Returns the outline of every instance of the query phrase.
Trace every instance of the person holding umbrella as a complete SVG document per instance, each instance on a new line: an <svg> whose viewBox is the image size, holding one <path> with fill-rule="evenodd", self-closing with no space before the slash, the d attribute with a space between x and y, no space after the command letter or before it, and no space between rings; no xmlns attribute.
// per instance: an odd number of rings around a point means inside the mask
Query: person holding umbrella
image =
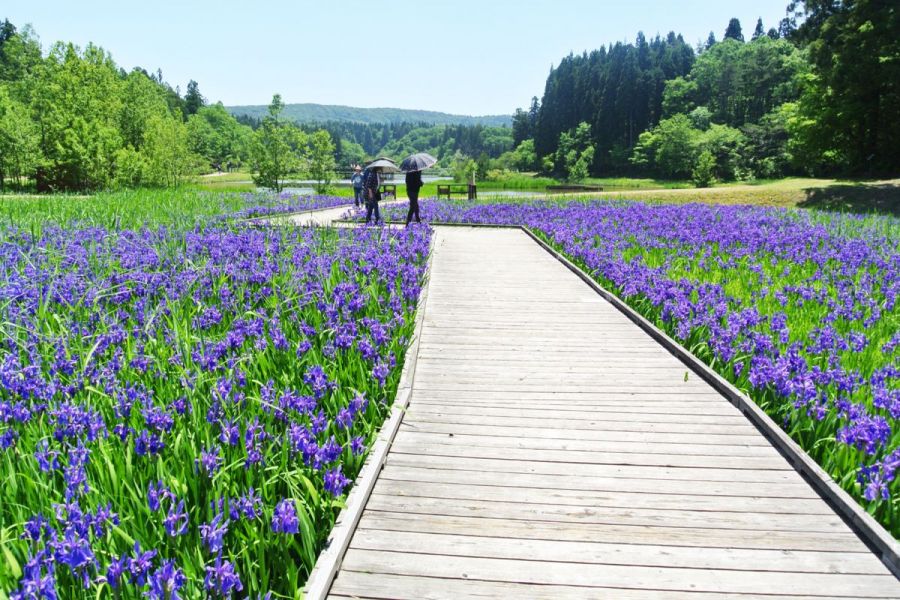
<svg viewBox="0 0 900 600"><path fill-rule="evenodd" d="M366 216L366 224L370 223L374 211L375 221L376 226L381 220L378 202L380 199L380 191L381 179L378 168L374 167L367 167L364 173L364 181Z"/></svg>
<svg viewBox="0 0 900 600"><path fill-rule="evenodd" d="M422 176L422 170L432 167L438 161L434 157L426 153L418 153L410 156L402 161L400 169L406 172L406 187L409 200L409 208L406 220L406 225L408 226L414 214L417 222L421 223L418 200L419 192L423 185Z"/></svg>
<svg viewBox="0 0 900 600"><path fill-rule="evenodd" d="M409 207L406 219L406 226L408 227L414 214L417 223L421 223L418 200L420 190L423 185L422 176L422 171L408 171L405 176L406 190L409 201Z"/></svg>
<svg viewBox="0 0 900 600"><path fill-rule="evenodd" d="M378 203L380 201L381 173L386 172L394 173L399 171L396 164L388 158L379 158L366 166L364 181L364 185L366 201L366 224L370 224L373 212L375 217L375 223L378 224L382 222Z"/></svg>

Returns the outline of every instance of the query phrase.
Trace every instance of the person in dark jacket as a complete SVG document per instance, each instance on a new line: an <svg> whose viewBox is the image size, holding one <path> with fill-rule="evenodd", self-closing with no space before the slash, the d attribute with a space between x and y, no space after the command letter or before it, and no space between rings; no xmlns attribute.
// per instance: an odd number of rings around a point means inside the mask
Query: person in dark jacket
<svg viewBox="0 0 900 600"><path fill-rule="evenodd" d="M376 225L381 221L379 206L381 178L377 168L367 169L364 173L364 184L366 203L366 223L369 224L374 211L375 220Z"/></svg>
<svg viewBox="0 0 900 600"><path fill-rule="evenodd" d="M406 219L406 226L408 226L414 214L417 223L421 223L418 200L419 192L423 185L421 171L411 171L406 173L405 179L406 181L406 189L409 200L409 207Z"/></svg>

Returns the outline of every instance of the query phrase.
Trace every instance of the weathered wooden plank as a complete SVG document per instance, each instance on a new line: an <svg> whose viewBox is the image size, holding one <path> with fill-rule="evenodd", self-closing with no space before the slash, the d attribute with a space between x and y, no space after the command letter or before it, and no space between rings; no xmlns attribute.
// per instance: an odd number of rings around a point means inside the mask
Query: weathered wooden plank
<svg viewBox="0 0 900 600"><path fill-rule="evenodd" d="M588 564L541 561L542 568L536 568L535 561L463 557L366 550L350 548L345 558L344 566L347 570L437 577L563 585L579 585L587 587L624 587L639 589L733 593L780 594L786 589L813 589L828 590L829 594L857 598L896 598L900 591L897 580L891 575L857 575L810 573L799 574L770 571L763 577L754 572L708 569L700 573L695 569Z"/></svg>
<svg viewBox="0 0 900 600"><path fill-rule="evenodd" d="M832 515L729 510L734 507L723 502L722 511L711 510L711 503L707 503L708 510L694 510L672 507L662 509L631 506L584 506L556 504L529 503L514 495L517 501L491 500L462 500L458 498L438 498L414 495L390 495L379 493L377 498L373 496L371 510L409 514L463 517L487 517L513 520L581 524L625 526L643 526L706 529L799 532L838 533L845 531L843 521Z"/></svg>
<svg viewBox="0 0 900 600"><path fill-rule="evenodd" d="M485 361L463 365L465 373L468 377L481 378L503 374L515 377L526 375L532 375L544 378L563 376L569 378L608 380L633 379L638 377L670 380L676 383L683 383L686 372L690 377L690 371L686 366L672 365L653 365L648 367L634 363L630 364L607 365L600 361L578 365L569 363L563 364L557 363L553 365L534 357L531 363L521 361L517 364L500 363ZM448 369L442 360L432 360L421 366L417 372L423 375L446 376L455 369Z"/></svg>
<svg viewBox="0 0 900 600"><path fill-rule="evenodd" d="M498 390L517 393L525 393L529 392L546 394L559 392L560 386L547 383L516 382L502 383L486 381L430 381L423 379L415 381L417 388L422 392L459 390L463 393L470 392L488 392ZM641 383L613 382L603 383L603 390L607 393L689 393L694 390L701 391L705 388L685 385L683 389L673 389L671 383L650 381ZM585 384L569 382L565 386L567 392L575 392L592 393L597 391L600 386L596 384Z"/></svg>
<svg viewBox="0 0 900 600"><path fill-rule="evenodd" d="M472 351L450 352L440 354L431 352L420 356L423 362L442 369L467 369L472 366L490 367L496 369L525 369L536 368L565 370L570 368L623 369L634 372L636 362L640 362L639 368L643 371L659 368L677 369L686 370L683 364L648 353L637 361L633 356L605 355L581 353L572 353L567 356L530 356L520 353L518 359L512 356L515 352L498 350L489 354L485 354L475 357Z"/></svg>
<svg viewBox="0 0 900 600"><path fill-rule="evenodd" d="M582 600L602 597L591 590L583 587L538 585L503 582L469 581L465 579L422 577L375 573L344 571L336 580L329 598L348 598L368 600L483 600L487 598L527 598L533 600ZM619 596L618 592L628 590L615 590L615 596L627 600L634 596Z"/></svg>
<svg viewBox="0 0 900 600"><path fill-rule="evenodd" d="M730 404L722 401L721 397L712 393L708 390L688 390L673 392L659 388L644 390L616 391L598 387L591 390L576 391L566 389L550 391L486 389L475 390L453 389L438 389L426 390L413 388L413 398L427 398L442 399L451 401L459 399L499 399L525 402L531 400L562 402L569 403L601 401L599 402L635 403L656 401L689 402L713 402L727 406Z"/></svg>
<svg viewBox="0 0 900 600"><path fill-rule="evenodd" d="M578 429L556 430L537 427L507 427L491 425L432 422L423 421L414 423L411 419L405 419L400 428L407 430L451 434L470 434L522 438L584 440L605 441L626 440L652 443L657 442L721 445L725 444L769 446L769 443L756 432L748 433L744 435L696 432L680 433L657 431L631 431Z"/></svg>
<svg viewBox="0 0 900 600"><path fill-rule="evenodd" d="M392 452L399 454L484 459L500 459L527 462L539 462L556 464L563 468L570 464L639 466L680 468L689 467L723 469L793 471L782 457L775 455L760 457L658 453L577 451L573 450L526 449L510 447L475 446L464 442L453 443L456 438L442 438L452 443L418 442L405 437L393 444Z"/></svg>
<svg viewBox="0 0 900 600"><path fill-rule="evenodd" d="M359 523L361 528L465 535L474 533L480 536L495 537L671 546L683 546L697 548L727 548L768 549L785 551L850 552L868 553L868 548L851 532L837 533L738 530L734 531L708 528L684 528L598 524L583 524L577 525L540 521L496 519L489 517L467 517L411 514L376 511L367 511Z"/></svg>
<svg viewBox="0 0 900 600"><path fill-rule="evenodd" d="M628 411L608 410L582 410L572 409L564 411L554 408L525 408L514 405L496 407L476 405L448 404L441 405L417 402L409 409L412 414L423 415L427 414L434 415L509 417L520 419L536 419L553 426L554 421L568 422L573 419L591 422L597 421L604 422L612 421L631 422L716 424L746 424L746 418L732 407L730 414L708 414L696 413L682 414L659 410Z"/></svg>
<svg viewBox="0 0 900 600"><path fill-rule="evenodd" d="M653 413L673 415L724 416L742 415L737 408L727 403L713 401L699 402L682 402L663 400L635 402L625 401L581 401L573 400L561 401L549 399L537 400L510 399L502 400L486 398L458 397L450 405L444 400L419 394L413 402L417 405L432 406L438 408L472 407L529 411L537 414L551 412L567 415L574 412L634 414Z"/></svg>
<svg viewBox="0 0 900 600"><path fill-rule="evenodd" d="M614 347L617 357L631 357L637 355L649 358L660 358L659 350L649 341L639 344L617 344L613 346L604 342L580 342L575 338L548 348L542 347L544 351L553 350L545 353L549 355L577 355L582 356L587 352L598 354L608 352L610 347ZM430 352L469 352L473 353L490 351L515 353L530 352L534 350L534 346L525 342L510 343L500 346L482 338L473 338L468 341L444 339L437 335L431 342L423 339L421 348Z"/></svg>
<svg viewBox="0 0 900 600"><path fill-rule="evenodd" d="M389 455L387 467L380 473L382 478L397 480L485 485L501 484L505 487L519 487L580 490L594 490L650 493L695 494L729 496L751 496L777 498L813 498L818 496L805 483L741 482L741 483L699 480L673 480L603 477L587 477L561 474L557 475L505 472L495 472L468 470L437 469L432 466L408 466L396 463L404 460Z"/></svg>
<svg viewBox="0 0 900 600"><path fill-rule="evenodd" d="M542 600L770 600L787 596L679 592L650 590L632 590L624 588L593 588L501 582L475 581L460 579L425 577L346 571L336 580L333 590L336 594L328 598L373 600L480 600L491 598ZM840 600L834 596L803 596L790 593L791 600Z"/></svg>
<svg viewBox="0 0 900 600"><path fill-rule="evenodd" d="M780 514L751 512L699 511L676 509L659 509L628 507L587 507L559 506L508 501L466 500L412 496L395 496L380 493L371 495L367 508L374 510L411 514L473 517L488 516L502 519L582 524L649 526L683 528L739 530L800 531L827 533L844 531L845 525L837 515L820 515Z"/></svg>
<svg viewBox="0 0 900 600"><path fill-rule="evenodd" d="M508 436L457 434L452 435L444 433L422 432L407 429L399 441L402 443L435 444L500 450L513 449L544 451L571 451L577 453L584 452L603 455L653 454L665 456L678 455L683 456L718 457L777 458L783 460L776 450L768 446L759 446L728 444L710 444L647 442L628 440L598 441Z"/></svg>
<svg viewBox="0 0 900 600"><path fill-rule="evenodd" d="M368 550L403 552L413 554L435 554L463 557L481 557L519 560L700 569L724 569L738 571L768 571L790 573L874 574L885 575L886 569L874 556L864 553L846 553L799 551L780 551L753 549L708 548L699 553L696 548L671 546L599 543L488 537L474 535L458 535L387 531L360 527L350 547Z"/></svg>
<svg viewBox="0 0 900 600"><path fill-rule="evenodd" d="M554 476L572 476L584 478L601 478L648 479L666 481L702 481L713 482L785 484L807 485L794 470L742 469L712 467L708 468L690 467L664 467L658 466L585 463L576 462L564 463L544 461L508 459L463 457L392 452L387 464L397 466L476 471L488 473L545 475Z"/></svg>
<svg viewBox="0 0 900 600"><path fill-rule="evenodd" d="M375 488L378 493L402 497L411 496L440 498L458 500L512 501L529 504L540 504L563 507L570 506L591 509L601 507L628 508L645 508L659 510L680 510L785 514L818 515L833 516L833 511L818 498L767 498L747 496L717 496L690 494L663 494L616 491L576 490L519 487L509 488L502 485L471 485L436 482L418 482L381 478Z"/></svg>
<svg viewBox="0 0 900 600"><path fill-rule="evenodd" d="M699 434L709 433L719 435L758 435L758 430L750 423L717 424L702 424L687 422L655 422L652 415L643 415L640 420L635 419L623 421L607 420L600 414L589 421L566 418L538 420L528 418L418 413L413 406L404 421L410 424L425 423L435 423L489 426L511 428L528 428L544 423L547 429L554 429L564 431L619 431Z"/></svg>

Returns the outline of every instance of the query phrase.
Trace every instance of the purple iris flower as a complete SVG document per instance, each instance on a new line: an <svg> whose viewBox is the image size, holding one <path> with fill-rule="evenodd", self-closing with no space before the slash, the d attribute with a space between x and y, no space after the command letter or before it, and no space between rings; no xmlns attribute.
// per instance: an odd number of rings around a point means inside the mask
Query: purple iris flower
<svg viewBox="0 0 900 600"><path fill-rule="evenodd" d="M239 592L243 590L243 586L237 573L235 572L233 564L222 559L221 553L216 556L214 563L206 566L204 584L206 590L215 595L226 598L230 598L233 592Z"/></svg>
<svg viewBox="0 0 900 600"><path fill-rule="evenodd" d="M152 600L180 600L179 590L183 587L187 580L181 569L177 568L173 560L165 560L157 570L153 572L149 579L149 588L145 593L146 597Z"/></svg>
<svg viewBox="0 0 900 600"><path fill-rule="evenodd" d="M350 484L350 480L346 478L342 472L341 467L338 466L326 471L324 478L325 489L333 496L338 497L342 495L345 487Z"/></svg>
<svg viewBox="0 0 900 600"><path fill-rule="evenodd" d="M290 499L284 499L279 502L274 511L272 522L272 529L275 533L292 534L296 534L299 529L299 522L296 513L294 501Z"/></svg>
<svg viewBox="0 0 900 600"><path fill-rule="evenodd" d="M223 513L219 512L214 517L211 522L202 524L200 527L201 537L208 550L212 553L218 552L223 548L224 542L223 538L228 531L228 520L224 517Z"/></svg>
<svg viewBox="0 0 900 600"><path fill-rule="evenodd" d="M188 522L189 518L185 508L185 504L184 500L180 500L177 505L171 507L163 521L165 530L169 536L174 537L182 535L186 533L188 528Z"/></svg>

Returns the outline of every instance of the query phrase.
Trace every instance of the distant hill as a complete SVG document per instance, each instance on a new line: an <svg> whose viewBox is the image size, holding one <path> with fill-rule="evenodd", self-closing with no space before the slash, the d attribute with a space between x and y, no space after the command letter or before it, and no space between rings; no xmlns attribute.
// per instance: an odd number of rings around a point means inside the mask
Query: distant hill
<svg viewBox="0 0 900 600"><path fill-rule="evenodd" d="M421 122L438 125L464 125L507 126L511 125L511 115L465 116L432 111L391 108L361 108L345 106L304 103L300 104L285 104L283 116L300 123L335 121L340 122L379 123L399 123L403 122L416 123ZM267 113L268 107L261 105L253 106L231 106L225 108L235 116L245 115L255 118L263 118Z"/></svg>

